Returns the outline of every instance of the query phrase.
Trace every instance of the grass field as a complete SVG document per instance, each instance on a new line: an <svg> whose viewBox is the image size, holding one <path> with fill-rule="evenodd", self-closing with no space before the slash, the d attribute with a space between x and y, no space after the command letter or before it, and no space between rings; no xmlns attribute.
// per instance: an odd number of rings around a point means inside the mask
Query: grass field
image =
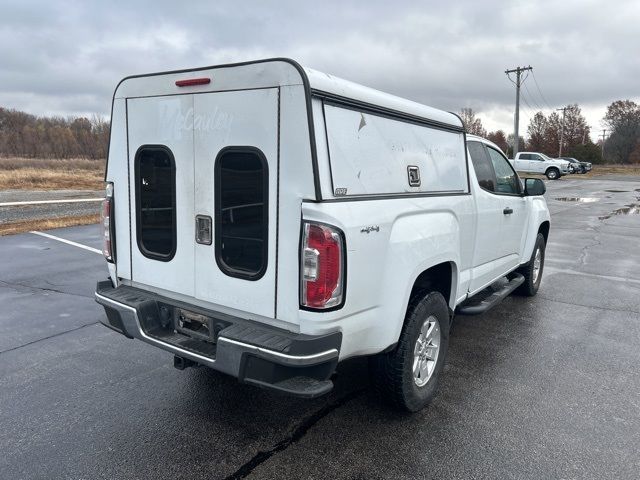
<svg viewBox="0 0 640 480"><path fill-rule="evenodd" d="M0 158L0 190L10 189L29 190L48 190L65 189L98 190L104 187L103 179L105 160L73 159L58 160L54 159L10 158Z"/></svg>
<svg viewBox="0 0 640 480"><path fill-rule="evenodd" d="M99 215L86 215L84 216L67 217L51 219L42 219L28 220L16 222L4 223L0 223L0 236L26 232L33 230L43 230L80 225L87 225L97 223L101 220Z"/></svg>
<svg viewBox="0 0 640 480"><path fill-rule="evenodd" d="M610 165L597 165L593 164L593 169L590 173L583 175L573 175L577 177L582 176L588 177L592 176L609 174L622 175L640 175L640 164L628 165L618 165L614 164Z"/></svg>

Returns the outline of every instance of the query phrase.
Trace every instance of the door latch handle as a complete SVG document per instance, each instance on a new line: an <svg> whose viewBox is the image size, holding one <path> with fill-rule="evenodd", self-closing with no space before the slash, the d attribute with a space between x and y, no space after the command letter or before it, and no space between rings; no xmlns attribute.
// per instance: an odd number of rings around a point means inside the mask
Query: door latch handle
<svg viewBox="0 0 640 480"><path fill-rule="evenodd" d="M505 207L502 214L509 215L513 213L513 209L509 207Z"/></svg>
<svg viewBox="0 0 640 480"><path fill-rule="evenodd" d="M208 245L212 245L212 221L211 217L203 215L196 215L196 242L199 244Z"/></svg>

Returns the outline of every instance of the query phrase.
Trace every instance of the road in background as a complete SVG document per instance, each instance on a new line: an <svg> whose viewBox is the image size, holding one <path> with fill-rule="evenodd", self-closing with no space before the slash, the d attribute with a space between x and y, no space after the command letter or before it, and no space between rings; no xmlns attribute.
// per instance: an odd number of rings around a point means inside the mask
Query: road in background
<svg viewBox="0 0 640 480"><path fill-rule="evenodd" d="M62 190L40 191L18 190L0 190L0 225L2 224L20 221L82 216L98 214L100 210L100 202L94 202L42 204L34 205L2 206L1 204L16 202L33 202L53 200L90 199L104 197L104 190Z"/></svg>
<svg viewBox="0 0 640 480"><path fill-rule="evenodd" d="M576 180L569 178L547 183L552 223L542 287L535 298L512 297L482 316L456 318L438 395L428 408L415 415L399 414L382 405L369 393L365 358L340 364L335 388L328 396L310 401L280 396L238 383L233 379L206 369L174 370L171 355L139 341L129 340L98 324L105 312L93 301L94 283L107 277L101 255L36 235L24 234L0 238L0 471L5 478L210 478L334 478L357 479L411 478L633 478L640 469L640 380L638 339L640 335L640 216L632 208L640 202L640 181ZM95 248L100 248L96 225L47 232Z"/></svg>

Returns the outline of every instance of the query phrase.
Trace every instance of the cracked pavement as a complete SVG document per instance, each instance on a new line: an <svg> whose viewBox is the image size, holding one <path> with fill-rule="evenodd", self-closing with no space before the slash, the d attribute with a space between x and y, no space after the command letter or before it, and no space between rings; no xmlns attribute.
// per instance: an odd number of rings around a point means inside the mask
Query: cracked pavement
<svg viewBox="0 0 640 480"><path fill-rule="evenodd" d="M93 300L94 283L108 275L100 255L31 234L0 237L0 450L1 478L156 478L319 478L370 479L395 478L635 478L640 470L640 369L640 294L640 215L616 215L600 220L615 210L640 200L640 179L611 178L579 179L568 177L547 184L552 226L543 281L537 298L511 297L484 316L456 318L438 395L430 407L416 415L398 414L379 404L369 392L365 359L356 359L339 365L335 388L328 396L310 401L284 397L244 385L208 369L174 370L171 355L138 341L129 340L96 323L105 313ZM97 226L58 229L52 234L99 249ZM562 197L598 197L594 203L557 201Z"/></svg>

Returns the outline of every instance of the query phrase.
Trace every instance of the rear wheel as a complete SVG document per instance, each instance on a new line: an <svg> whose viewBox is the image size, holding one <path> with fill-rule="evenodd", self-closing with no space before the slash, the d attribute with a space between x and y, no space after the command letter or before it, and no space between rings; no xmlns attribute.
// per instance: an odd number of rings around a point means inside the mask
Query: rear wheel
<svg viewBox="0 0 640 480"><path fill-rule="evenodd" d="M544 236L538 232L532 256L529 262L518 270L525 278L524 282L516 291L516 293L526 296L535 296L540 286L544 266L545 252L545 241Z"/></svg>
<svg viewBox="0 0 640 480"><path fill-rule="evenodd" d="M398 344L393 351L376 355L369 362L373 386L378 394L385 400L397 408L413 412L420 410L430 402L435 394L439 375L444 363L448 347L449 333L449 313L447 303L440 292L431 292L426 294L415 295L410 303Z"/></svg>
<svg viewBox="0 0 640 480"><path fill-rule="evenodd" d="M554 167L551 167L553 168L549 168L546 172L546 175L549 180L555 180L559 178L560 177L560 173L558 169Z"/></svg>

